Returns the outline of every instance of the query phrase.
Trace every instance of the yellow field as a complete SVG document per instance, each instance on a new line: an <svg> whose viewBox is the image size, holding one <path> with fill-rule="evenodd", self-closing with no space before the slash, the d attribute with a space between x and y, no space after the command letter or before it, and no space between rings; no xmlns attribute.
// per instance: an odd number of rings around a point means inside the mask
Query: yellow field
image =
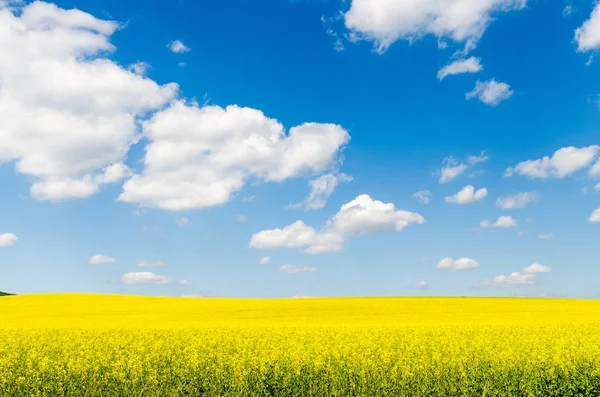
<svg viewBox="0 0 600 397"><path fill-rule="evenodd" d="M119 296L70 295L32 295L0 298L0 396L346 396L600 396L600 301L586 300L472 298L381 298L271 299L154 298Z"/></svg>

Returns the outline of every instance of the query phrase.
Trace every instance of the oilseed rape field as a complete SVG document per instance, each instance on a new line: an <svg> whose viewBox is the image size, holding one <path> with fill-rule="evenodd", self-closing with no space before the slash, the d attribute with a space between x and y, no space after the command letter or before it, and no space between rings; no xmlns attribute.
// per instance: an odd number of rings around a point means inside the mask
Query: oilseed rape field
<svg viewBox="0 0 600 397"><path fill-rule="evenodd" d="M143 297L105 295L56 294L12 296L0 298L0 397L39 396L460 396L600 396L600 300L491 298L362 298L240 299Z"/></svg>

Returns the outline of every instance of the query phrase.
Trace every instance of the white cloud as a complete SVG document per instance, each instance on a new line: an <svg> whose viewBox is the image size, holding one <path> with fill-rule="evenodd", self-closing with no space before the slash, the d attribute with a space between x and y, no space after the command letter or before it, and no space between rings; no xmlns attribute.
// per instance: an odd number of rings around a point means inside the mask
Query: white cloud
<svg viewBox="0 0 600 397"><path fill-rule="evenodd" d="M440 81L449 75L453 75L465 73L475 73L481 71L483 67L480 62L480 58L472 57L466 59L460 59L453 62L441 68L438 72L437 76Z"/></svg>
<svg viewBox="0 0 600 397"><path fill-rule="evenodd" d="M15 235L11 233L3 233L1 234L0 235L0 247L8 247L13 245L17 243L19 238Z"/></svg>
<svg viewBox="0 0 600 397"><path fill-rule="evenodd" d="M64 10L50 3L34 2L14 9L0 8L0 52L4 55L0 61L0 79L2 87L0 94L0 163L14 161L17 172L30 176L34 180L30 192L36 199L57 201L87 197L97 193L103 184L116 182L115 178L107 175L118 169L125 170L123 162L131 145L139 140L136 123L142 117L166 104L178 94L178 86L174 84L160 85L121 66L105 57L116 49L108 40L119 26L116 22L101 20L79 10Z"/></svg>
<svg viewBox="0 0 600 397"><path fill-rule="evenodd" d="M600 208L596 208L592 213L589 219L589 222L600 222Z"/></svg>
<svg viewBox="0 0 600 397"><path fill-rule="evenodd" d="M425 281L420 281L412 286L413 288L418 289L428 289L429 287L428 283Z"/></svg>
<svg viewBox="0 0 600 397"><path fill-rule="evenodd" d="M335 216L329 220L323 228L318 231L300 221L296 222L281 229L265 230L252 235L250 246L261 249L272 249L285 247L292 248L303 248L305 252L310 253L337 252L342 250L345 240L352 236L361 236L369 233L386 232L399 232L412 223L422 224L426 221L419 214L403 210L397 210L393 204L374 200L364 193L348 203L344 204Z"/></svg>
<svg viewBox="0 0 600 397"><path fill-rule="evenodd" d="M473 269L479 267L480 265L476 260L468 258L462 258L455 260L451 258L447 257L439 261L435 267L435 268L440 269L460 270L464 270Z"/></svg>
<svg viewBox="0 0 600 397"><path fill-rule="evenodd" d="M164 262L160 261L155 261L153 262L144 260L137 263L136 266L141 267L162 267L167 265Z"/></svg>
<svg viewBox="0 0 600 397"><path fill-rule="evenodd" d="M440 175L439 183L446 183L451 181L455 179L466 171L470 168L480 163L487 161L489 157L485 155L485 150L479 155L472 155L467 158L467 164L459 162L451 156L447 157L442 160L442 168L433 175Z"/></svg>
<svg viewBox="0 0 600 397"><path fill-rule="evenodd" d="M287 264L280 267L280 272L289 274L306 273L315 273L319 271L314 267L304 266L297 266L289 264Z"/></svg>
<svg viewBox="0 0 600 397"><path fill-rule="evenodd" d="M309 196L301 203L291 206L294 207L302 207L308 210L315 210L324 208L329 198L340 183L346 183L352 181L352 177L343 173L328 173L313 180L309 181L310 191Z"/></svg>
<svg viewBox="0 0 600 397"><path fill-rule="evenodd" d="M536 192L522 192L517 194L509 196L499 197L496 202L496 205L504 209L508 209L521 208L525 207L529 203L538 202L541 196Z"/></svg>
<svg viewBox="0 0 600 397"><path fill-rule="evenodd" d="M480 226L483 228L507 228L516 227L517 225L517 220L516 220L510 216L501 216L493 223L487 220L480 222Z"/></svg>
<svg viewBox="0 0 600 397"><path fill-rule="evenodd" d="M445 201L448 203L463 204L467 204L479 201L485 198L488 192L486 188L482 188L476 191L472 185L467 185L460 191L454 195L445 197Z"/></svg>
<svg viewBox="0 0 600 397"><path fill-rule="evenodd" d="M544 234L539 234L538 237L540 239L549 239L553 237L553 233L546 233Z"/></svg>
<svg viewBox="0 0 600 397"><path fill-rule="evenodd" d="M166 46L173 52L176 53L180 53L189 52L191 49L185 45L182 41L179 40L175 40L171 42Z"/></svg>
<svg viewBox="0 0 600 397"><path fill-rule="evenodd" d="M571 3L567 3L569 4L566 4L562 12L563 17L564 16L567 16L573 13L574 11L573 6Z"/></svg>
<svg viewBox="0 0 600 397"><path fill-rule="evenodd" d="M270 257L266 256L261 258L260 257L259 264L264 265L268 264L270 261Z"/></svg>
<svg viewBox="0 0 600 397"><path fill-rule="evenodd" d="M88 264L96 265L101 264L105 264L114 263L116 262L116 258L105 255L99 254L93 256L88 259Z"/></svg>
<svg viewBox="0 0 600 397"><path fill-rule="evenodd" d="M585 21L580 27L575 30L575 40L578 46L578 51L585 52L600 48L600 3L596 3L596 4L588 20Z"/></svg>
<svg viewBox="0 0 600 397"><path fill-rule="evenodd" d="M424 189L417 192L412 196L416 198L416 199L425 204L429 203L432 196L432 193L428 190Z"/></svg>
<svg viewBox="0 0 600 397"><path fill-rule="evenodd" d="M146 73L151 67L151 65L146 62L136 62L136 63L129 65L127 69L132 72L138 75L144 76Z"/></svg>
<svg viewBox="0 0 600 397"><path fill-rule="evenodd" d="M525 7L527 0L491 0L475 2L471 0L450 0L444 1L430 0L408 1L376 0L352 0L350 8L344 15L345 25L353 35L363 39L373 41L377 51L383 52L395 41L404 39L410 42L427 35L434 35L440 40L448 39L460 44L465 43L465 52L475 47L478 41L485 31L494 14L514 10L519 10Z"/></svg>
<svg viewBox="0 0 600 397"><path fill-rule="evenodd" d="M307 123L291 128L288 135L279 121L266 117L260 110L230 106L223 108L216 106L198 107L197 103L187 104L183 101L177 101L168 108L157 113L150 119L143 122L143 131L150 142L146 147L144 163L145 169L141 175L135 175L124 184L119 200L169 210L194 209L219 205L228 202L233 194L241 189L250 178L268 182L279 182L291 178L323 173L341 161L338 155L341 149L350 139L349 134L341 126L332 124Z"/></svg>
<svg viewBox="0 0 600 397"><path fill-rule="evenodd" d="M492 280L488 280L484 281L483 286L498 286L511 287L523 285L535 285L538 279L538 274L550 272L552 268L539 264L535 263L518 272L512 272L509 276L501 275L496 277Z"/></svg>
<svg viewBox="0 0 600 397"><path fill-rule="evenodd" d="M600 160L598 160L595 164L589 171L589 175L595 177L600 177Z"/></svg>
<svg viewBox="0 0 600 397"><path fill-rule="evenodd" d="M158 275L151 272L128 272L121 277L120 281L125 284L153 284L157 285L176 284L185 285L189 284L187 280L175 281L171 278L173 277L162 275Z"/></svg>
<svg viewBox="0 0 600 397"><path fill-rule="evenodd" d="M488 105L495 106L501 102L508 99L512 96L513 92L508 84L501 82L497 82L493 79L483 82L477 81L474 89L466 94L466 99L476 98Z"/></svg>
<svg viewBox="0 0 600 397"><path fill-rule="evenodd" d="M588 166L592 163L600 149L599 145L592 145L587 147L577 148L572 146L562 148L554 152L552 157L545 156L541 159L524 161L519 163L513 167L509 167L505 172L505 176L510 177L516 174L522 175L531 178L557 178L561 179L578 171Z"/></svg>

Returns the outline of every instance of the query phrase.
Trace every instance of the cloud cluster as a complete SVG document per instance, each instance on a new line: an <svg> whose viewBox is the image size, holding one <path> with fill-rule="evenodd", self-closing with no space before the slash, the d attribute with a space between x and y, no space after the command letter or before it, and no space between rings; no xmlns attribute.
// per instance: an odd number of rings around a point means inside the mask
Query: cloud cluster
<svg viewBox="0 0 600 397"><path fill-rule="evenodd" d="M125 284L143 284L166 285L170 284L181 285L186 285L189 283L185 280L175 281L172 277L168 276L160 275L155 274L151 272L128 272L121 277L120 281Z"/></svg>
<svg viewBox="0 0 600 397"><path fill-rule="evenodd" d="M439 269L462 270L467 270L476 268L480 266L480 265L476 260L468 258L460 258L456 260L451 258L447 257L439 261L435 267L435 268Z"/></svg>
<svg viewBox="0 0 600 397"><path fill-rule="evenodd" d="M551 157L545 156L540 159L523 161L513 167L509 167L505 172L505 177L510 177L516 174L533 178L538 178L543 179L554 178L561 179L591 165L600 150L600 145L592 145L587 147L577 148L572 146L568 147L564 147L554 152ZM595 176L597 171L600 175L600 168L597 164L588 171L591 176Z"/></svg>
<svg viewBox="0 0 600 397"><path fill-rule="evenodd" d="M477 81L474 89L466 94L466 99L476 98L487 105L494 106L498 105L501 102L510 98L513 94L513 92L508 84L495 81L495 78L484 82Z"/></svg>
<svg viewBox="0 0 600 397"><path fill-rule="evenodd" d="M492 20L492 15L513 10L523 9L526 5L526 0L490 0L474 2L470 0L448 0L444 1L432 0L406 1L374 0L352 0L349 10L344 14L345 24L353 36L372 41L379 52L383 52L397 40L403 40L413 41L427 35L432 35L441 40L448 39L461 44L465 43L465 52L474 48Z"/></svg>
<svg viewBox="0 0 600 397"><path fill-rule="evenodd" d="M310 192L307 198L301 203L293 205L294 208L303 208L307 210L315 210L324 208L329 198L340 183L347 183L353 180L352 176L342 173L327 173L313 180L309 181Z"/></svg>
<svg viewBox="0 0 600 397"><path fill-rule="evenodd" d="M518 222L511 216L501 216L493 223L488 220L484 220L480 222L480 227L485 228L507 228L516 227Z"/></svg>
<svg viewBox="0 0 600 397"><path fill-rule="evenodd" d="M442 160L442 168L433 175L440 175L439 183L447 183L455 179L469 169L480 163L487 161L489 157L485 155L485 151L478 155L472 155L468 157L466 163L459 163L456 159L451 156L447 157Z"/></svg>
<svg viewBox="0 0 600 397"><path fill-rule="evenodd" d="M501 275L496 277L492 280L488 280L484 281L483 286L490 286L511 287L523 285L529 285L536 284L539 274L550 272L552 268L539 264L535 263L525 268L519 272L513 272L510 276Z"/></svg>
<svg viewBox="0 0 600 397"><path fill-rule="evenodd" d="M0 120L0 163L14 161L18 172L32 177L31 194L38 199L57 201L73 198L88 197L98 192L102 185L116 182L128 176L129 171L123 163L131 145L138 141L137 120L166 104L178 94L178 86L174 84L159 85L155 82L118 65L105 57L116 49L108 40L119 26L116 22L101 20L79 10L64 10L50 3L34 2L22 7L0 8L0 52L5 54L0 61Z"/></svg>
<svg viewBox="0 0 600 397"><path fill-rule="evenodd" d="M115 263L116 262L116 258L109 256L101 254L98 254L93 256L88 259L88 264L94 265L105 264Z"/></svg>
<svg viewBox="0 0 600 397"><path fill-rule="evenodd" d="M525 207L529 203L538 202L541 196L536 192L522 192L517 194L509 196L499 197L496 202L496 205L504 209L510 209L521 208Z"/></svg>
<svg viewBox="0 0 600 397"><path fill-rule="evenodd" d="M187 103L181 99L142 123L144 134L151 142L146 146L143 173L135 175L125 182L119 200L144 206L172 210L196 209L224 204L251 179L267 182L280 182L290 178L322 173L337 164L339 151L350 139L349 134L341 126L332 124L307 123L291 128L288 135L279 121L267 117L259 110L234 106L223 108L216 106L199 107L197 103Z"/></svg>
<svg viewBox="0 0 600 397"><path fill-rule="evenodd" d="M397 210L393 203L385 203L372 199L369 195L364 194L343 205L334 217L329 220L321 230L316 230L301 221L297 221L281 229L264 230L253 235L250 242L250 246L261 249L273 249L285 247L290 248L301 248L307 253L337 252L342 250L344 242L350 237L379 232L399 232L412 223L422 224L426 220L419 214L403 210Z"/></svg>
<svg viewBox="0 0 600 397"><path fill-rule="evenodd" d="M482 188L477 190L472 185L468 185L454 195L445 197L445 201L448 203L459 204L468 204L483 200L487 196L488 192L486 188Z"/></svg>

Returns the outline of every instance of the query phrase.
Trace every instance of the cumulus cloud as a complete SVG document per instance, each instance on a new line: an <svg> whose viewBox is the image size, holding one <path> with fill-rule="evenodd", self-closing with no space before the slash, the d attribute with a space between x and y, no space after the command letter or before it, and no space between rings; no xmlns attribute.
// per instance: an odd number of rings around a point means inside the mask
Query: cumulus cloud
<svg viewBox="0 0 600 397"><path fill-rule="evenodd" d="M485 220L480 222L480 226L483 228L507 228L516 227L518 222L518 221L513 218L510 216L501 216L493 223L488 220Z"/></svg>
<svg viewBox="0 0 600 397"><path fill-rule="evenodd" d="M484 68L482 67L480 58L472 57L466 59L460 59L453 62L441 68L438 72L437 76L440 81L449 75L453 75L467 73L475 73L480 71Z"/></svg>
<svg viewBox="0 0 600 397"><path fill-rule="evenodd" d="M589 222L594 222L592 223L600 222L600 208L596 208L592 213L589 219Z"/></svg>
<svg viewBox="0 0 600 397"><path fill-rule="evenodd" d="M128 175L123 163L130 146L139 140L137 125L140 118L168 103L178 94L178 86L174 84L161 85L113 62L105 56L115 50L109 39L119 26L117 22L101 20L79 10L66 10L49 3L34 2L0 10L0 50L4 55L0 63L0 80L2 87L0 94L0 163L13 161L18 172L32 177L31 195L37 199L56 201L90 196L98 192L102 185L115 182Z"/></svg>
<svg viewBox="0 0 600 397"><path fill-rule="evenodd" d="M600 177L600 160L598 160L595 164L589 171L589 175L595 177Z"/></svg>
<svg viewBox="0 0 600 397"><path fill-rule="evenodd" d="M579 27L575 31L575 40L578 47L578 51L585 52L600 49L600 3L597 2L589 18Z"/></svg>
<svg viewBox="0 0 600 397"><path fill-rule="evenodd" d="M162 285L173 284L186 285L189 283L185 280L175 281L170 276L160 275L155 274L151 272L128 272L121 277L120 281L125 284L147 284Z"/></svg>
<svg viewBox="0 0 600 397"><path fill-rule="evenodd" d="M526 176L530 178L539 178L543 179L552 178L556 178L561 179L574 173L590 165L596 157L600 149L599 145L592 145L587 147L577 148L572 146L562 148L554 152L551 157L545 155L542 159L522 161L513 167L509 167L505 172L505 176L510 177L516 174Z"/></svg>
<svg viewBox="0 0 600 397"><path fill-rule="evenodd" d="M346 183L352 181L352 177L343 173L328 173L310 181L309 180L310 192L307 198L301 203L293 205L294 208L303 208L307 210L315 210L324 208L329 198L340 183Z"/></svg>
<svg viewBox="0 0 600 397"><path fill-rule="evenodd" d="M164 262L160 261L148 261L144 260L139 262L136 264L138 267L162 267L167 265Z"/></svg>
<svg viewBox="0 0 600 397"><path fill-rule="evenodd" d="M166 46L173 52L176 53L180 53L189 52L191 49L185 45L182 41L179 40L175 40L171 42Z"/></svg>
<svg viewBox="0 0 600 397"><path fill-rule="evenodd" d="M88 264L96 265L101 264L105 264L114 263L116 262L116 258L101 254L98 254L93 256L88 259Z"/></svg>
<svg viewBox="0 0 600 397"><path fill-rule="evenodd" d="M551 271L551 268L540 264L534 263L518 272L514 272L507 276L503 275L497 276L493 279L484 281L483 286L498 286L511 287L525 285L534 285L538 280L538 275L542 273L546 273Z"/></svg>
<svg viewBox="0 0 600 397"><path fill-rule="evenodd" d="M297 266L289 264L284 264L286 265L281 266L279 270L280 272L289 274L308 273L315 273L319 271L314 267L306 266Z"/></svg>
<svg viewBox="0 0 600 397"><path fill-rule="evenodd" d="M11 233L3 233L1 234L0 235L0 247L9 247L15 245L18 241L18 237L15 235Z"/></svg>
<svg viewBox="0 0 600 397"><path fill-rule="evenodd" d="M261 249L272 249L285 247L290 248L302 248L307 253L320 253L341 251L346 240L351 237L380 232L399 232L412 223L422 224L426 220L419 214L403 210L397 210L393 203L385 203L372 199L369 195L363 194L342 206L335 216L331 218L321 230L316 230L301 221L297 221L281 229L265 230L252 235L250 246Z"/></svg>
<svg viewBox="0 0 600 397"><path fill-rule="evenodd" d="M261 258L260 257L259 264L264 265L268 264L270 261L270 257L266 256Z"/></svg>
<svg viewBox="0 0 600 397"><path fill-rule="evenodd" d="M513 10L519 10L524 8L527 0L492 0L474 3L470 0L452 0L444 1L430 0L408 1L370 0L352 0L350 8L344 15L344 21L352 36L362 39L373 41L378 52L383 52L397 40L407 40L411 42L424 36L433 35L440 41L447 39L465 45L465 52L474 48L492 20L492 15Z"/></svg>
<svg viewBox="0 0 600 397"><path fill-rule="evenodd" d="M480 163L487 161L489 157L485 155L485 151L478 155L472 155L468 157L466 163L459 163L456 159L451 156L447 157L442 160L442 168L433 175L440 175L439 182L442 183L446 183L452 181L469 169L474 166Z"/></svg>
<svg viewBox="0 0 600 397"><path fill-rule="evenodd" d="M435 267L435 268L440 269L460 270L464 270L473 269L479 267L480 265L476 260L468 258L460 258L456 260L451 258L447 257L439 261Z"/></svg>
<svg viewBox="0 0 600 397"><path fill-rule="evenodd" d="M476 191L472 185L467 185L460 191L454 195L445 197L445 201L448 203L461 204L467 204L479 201L483 199L487 196L488 192L486 188L482 188Z"/></svg>
<svg viewBox="0 0 600 397"><path fill-rule="evenodd" d="M485 82L477 81L474 89L466 94L466 99L476 98L487 105L494 106L498 105L501 102L508 99L512 96L513 92L508 84L501 82L496 82L494 78Z"/></svg>
<svg viewBox="0 0 600 397"><path fill-rule="evenodd" d="M267 117L259 110L234 106L223 108L216 106L199 107L197 103L188 104L184 101L177 101L168 108L158 112L151 118L142 123L144 133L150 142L146 147L143 173L135 175L124 184L119 200L173 211L215 206L228 202L234 193L239 191L250 178L266 182L280 182L290 178L322 173L340 162L339 151L350 139L349 134L341 126L332 124L307 123L291 128L288 135L279 121Z"/></svg>
<svg viewBox="0 0 600 397"><path fill-rule="evenodd" d="M496 202L496 205L504 209L508 209L521 208L525 207L529 203L538 202L541 196L536 192L522 192L517 194L509 196L499 197Z"/></svg>
<svg viewBox="0 0 600 397"><path fill-rule="evenodd" d="M428 190L424 189L415 193L413 196L415 198L421 202L425 204L429 203L432 196L432 193Z"/></svg>

